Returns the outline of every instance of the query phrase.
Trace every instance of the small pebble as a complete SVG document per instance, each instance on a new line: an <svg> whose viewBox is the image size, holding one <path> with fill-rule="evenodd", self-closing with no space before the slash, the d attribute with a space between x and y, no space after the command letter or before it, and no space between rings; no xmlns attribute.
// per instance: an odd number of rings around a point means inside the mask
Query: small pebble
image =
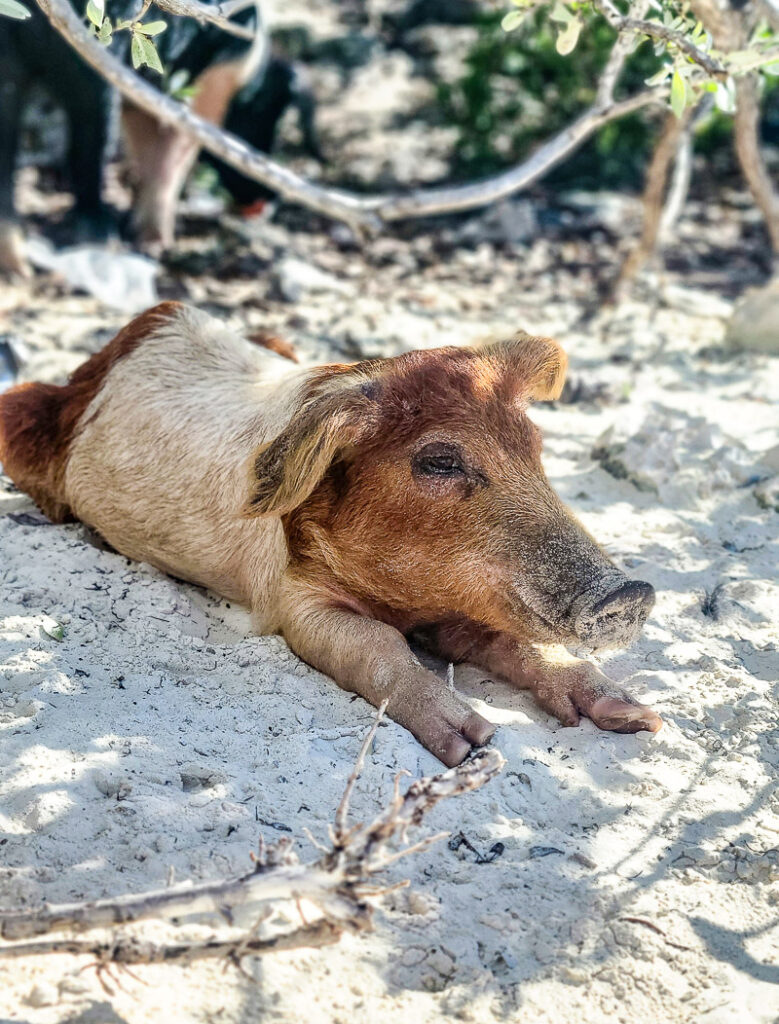
<svg viewBox="0 0 779 1024"><path fill-rule="evenodd" d="M454 971L454 961L446 954L442 950L437 950L427 956L427 964L444 977L449 977Z"/></svg>
<svg viewBox="0 0 779 1024"><path fill-rule="evenodd" d="M60 993L66 993L74 995L79 995L87 993L90 989L90 984L88 980L79 974L75 974L64 977L59 983L58 986Z"/></svg>
<svg viewBox="0 0 779 1024"><path fill-rule="evenodd" d="M28 1005L35 1007L42 1007L54 1005L59 1002L59 994L56 988L52 985L48 983L40 983L35 985L26 998Z"/></svg>

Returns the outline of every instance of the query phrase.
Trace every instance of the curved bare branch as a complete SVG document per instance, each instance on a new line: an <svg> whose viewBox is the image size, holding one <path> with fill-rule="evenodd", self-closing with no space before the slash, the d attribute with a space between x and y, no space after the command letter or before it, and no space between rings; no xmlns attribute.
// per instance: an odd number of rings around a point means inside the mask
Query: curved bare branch
<svg viewBox="0 0 779 1024"><path fill-rule="evenodd" d="M254 37L255 33L252 28L235 23L231 19L234 15L254 5L253 0L235 0L231 3L208 4L198 0L153 0L154 5L160 10L175 16L189 17L201 24L211 23L229 34L251 41Z"/></svg>
<svg viewBox="0 0 779 1024"><path fill-rule="evenodd" d="M592 106L570 125L542 145L523 163L483 181L466 185L436 189L424 189L376 201L373 209L384 221L390 221L472 209L497 201L530 186L579 147L597 130L610 121L634 112L650 104L664 102L668 93L664 91L648 89L628 99L611 103L602 108Z"/></svg>
<svg viewBox="0 0 779 1024"><path fill-rule="evenodd" d="M404 194L362 195L313 183L247 145L237 137L200 118L188 107L164 94L136 75L88 33L68 0L36 0L52 24L81 56L126 98L162 123L188 133L203 147L248 177L258 181L287 199L364 232L376 232L387 222L481 207L526 188L571 153L604 124L665 98L664 90L648 89L629 99L593 105L572 124L542 145L524 162L502 173L483 181L461 186L414 190Z"/></svg>

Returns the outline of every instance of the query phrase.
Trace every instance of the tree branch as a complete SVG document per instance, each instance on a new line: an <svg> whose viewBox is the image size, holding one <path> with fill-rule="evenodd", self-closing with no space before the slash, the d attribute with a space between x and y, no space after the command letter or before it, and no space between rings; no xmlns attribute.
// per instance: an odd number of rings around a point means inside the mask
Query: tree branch
<svg viewBox="0 0 779 1024"><path fill-rule="evenodd" d="M655 147L647 172L642 200L643 213L641 237L626 259L614 286L612 298L616 301L621 301L636 278L656 250L668 175L677 154L681 137L688 127L694 111L688 107L680 119L670 112L666 115L665 123Z"/></svg>
<svg viewBox="0 0 779 1024"><path fill-rule="evenodd" d="M441 800L479 788L501 771L506 761L496 749L485 749L457 767L436 776L417 780L401 796L396 776L393 797L386 809L367 825L347 826L349 799L383 712L382 706L365 741L336 813L336 828L331 834L332 844L315 863L300 865L288 839L266 850L262 845L253 871L237 878L193 884L87 902L47 906L31 911L0 911L0 938L7 940L29 939L64 931L79 933L151 919L177 921L195 916L214 927L236 926L236 916L252 915L254 927L226 937L215 934L206 939L153 944L134 934L95 939L55 938L0 946L0 957L14 957L49 952L91 953L107 960L128 963L255 953L337 941L343 930L363 930L371 926L371 907L364 901L384 890L368 887L369 880L398 858L425 848L441 834L395 852L387 848L395 838L406 844L408 828L420 825L425 815ZM280 903L305 899L317 907L322 917L317 922L304 921L270 937L258 937L257 930Z"/></svg>
<svg viewBox="0 0 779 1024"><path fill-rule="evenodd" d="M629 32L647 36L673 45L706 71L713 77L723 79L728 77L728 70L721 62L693 44L680 32L670 29L658 22L629 16L623 16L611 0L592 0L594 6L618 33Z"/></svg>
<svg viewBox="0 0 779 1024"><path fill-rule="evenodd" d="M200 118L188 107L170 98L136 75L88 33L68 0L36 0L52 25L86 61L127 99L162 123L190 134L206 149L246 176L262 183L288 200L347 224L360 231L377 232L386 222L481 207L526 188L572 152L604 124L665 98L666 92L661 89L649 89L621 102L597 103L578 118L576 122L542 145L526 161L494 177L470 185L415 190L405 194L365 196L312 183L263 154L254 150L237 137ZM223 12L230 6L222 4ZM162 0L175 3L180 0Z"/></svg>
<svg viewBox="0 0 779 1024"><path fill-rule="evenodd" d="M618 35L600 78L598 85L596 104L600 107L604 107L613 101L614 90L621 74L625 61L629 55L635 41L630 33ZM643 18L649 6L649 0L633 0L629 9L631 18Z"/></svg>
<svg viewBox="0 0 779 1024"><path fill-rule="evenodd" d="M779 260L779 194L776 190L772 176L765 162L760 146L760 111L757 76L752 74L738 78L735 84L734 144L737 156L742 172L755 202L764 217L775 260Z"/></svg>
<svg viewBox="0 0 779 1024"><path fill-rule="evenodd" d="M752 72L735 78L734 141L736 152L742 172L755 202L765 219L775 260L779 259L779 196L761 150L759 129L760 111L757 74ZM722 7L713 0L691 0L693 12L711 34L719 50L740 50L746 46L761 12L759 7L736 9L729 5Z"/></svg>
<svg viewBox="0 0 779 1024"><path fill-rule="evenodd" d="M265 939L250 935L240 938L211 936L207 938L156 943L131 935L120 935L109 940L84 938L43 939L39 941L15 944L0 948L0 957L16 958L54 953L67 953L73 955L90 955L105 963L129 964L171 962L186 963L205 958L238 958L306 947L314 948L337 943L344 931L370 930L370 917L363 913L358 920L334 923L323 917L315 923L302 926L292 931Z"/></svg>
<svg viewBox="0 0 779 1024"><path fill-rule="evenodd" d="M632 97L600 108L596 104L589 108L572 124L544 143L524 162L486 180L467 185L414 191L405 196L397 196L378 201L372 209L385 221L397 220L476 208L506 197L530 186L579 147L596 131L607 123L655 103L662 103L667 97L667 90L648 89Z"/></svg>
<svg viewBox="0 0 779 1024"><path fill-rule="evenodd" d="M230 19L236 14L250 7L255 6L253 0L233 0L229 3L208 4L198 0L152 0L155 6L164 12L176 16L189 17L201 24L210 23L235 36L251 41L255 35L255 29L235 23ZM258 24L257 31L263 31L262 26Z"/></svg>

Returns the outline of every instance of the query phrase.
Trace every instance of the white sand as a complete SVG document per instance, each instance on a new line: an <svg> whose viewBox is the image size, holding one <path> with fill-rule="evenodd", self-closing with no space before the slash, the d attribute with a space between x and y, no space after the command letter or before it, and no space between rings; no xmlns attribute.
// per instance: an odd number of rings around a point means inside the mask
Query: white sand
<svg viewBox="0 0 779 1024"><path fill-rule="evenodd" d="M583 332L574 330L572 303L544 301L485 263L468 253L468 287L411 279L380 294L375 272L356 270L353 296L326 295L301 305L303 348L321 356L347 326L374 351L472 337L499 320L557 333L570 350L573 379L608 382L621 403L564 405L534 413L546 432L546 466L556 487L621 565L656 586L659 600L642 639L633 649L603 658L607 671L663 714L666 723L659 735L615 736L592 728L565 729L537 709L529 695L458 669L456 688L499 727L494 742L509 761L502 776L480 792L437 808L424 829L461 831L482 852L501 842L505 852L488 865L443 843L397 866L388 879L411 878L411 889L382 899L374 933L330 948L245 961L254 981L218 964L140 968L109 996L83 959L61 956L0 963L0 1018L32 1022L337 1022L476 1021L773 1024L779 1019L779 751L777 513L758 506L750 479L762 453L777 444L778 366L768 358L745 356L723 363L696 354L722 336L721 304L697 295L701 315L636 307ZM0 503L0 905L17 907L163 886L172 865L179 880L215 878L246 869L257 839L291 835L302 858L315 857L302 828L323 839L372 712L292 656L280 640L249 637L247 615L213 596L107 551L81 526L26 525L2 513L33 511L27 499L4 489ZM94 330L119 323L88 300L55 299L45 318L14 309L8 322L35 350L35 371L54 377L99 343ZM396 770L430 774L440 767L404 730L390 722L381 728L354 802L357 816L373 814L386 799ZM589 457L594 442L612 425L619 437L640 437L624 455L658 494L616 479ZM47 615L65 626L62 643L41 631ZM716 589L716 618L702 612L703 597ZM237 325L262 318L254 308L232 318Z"/></svg>

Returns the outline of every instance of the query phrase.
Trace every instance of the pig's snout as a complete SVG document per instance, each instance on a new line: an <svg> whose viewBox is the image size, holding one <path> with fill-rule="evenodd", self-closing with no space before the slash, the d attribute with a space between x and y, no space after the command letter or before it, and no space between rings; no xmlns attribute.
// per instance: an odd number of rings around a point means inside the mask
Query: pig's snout
<svg viewBox="0 0 779 1024"><path fill-rule="evenodd" d="M618 646L627 646L637 638L655 602L655 591L649 583L642 581L632 581L625 579L618 587L602 596L586 594L577 600L573 618L573 626L576 636L584 643L595 647Z"/></svg>

